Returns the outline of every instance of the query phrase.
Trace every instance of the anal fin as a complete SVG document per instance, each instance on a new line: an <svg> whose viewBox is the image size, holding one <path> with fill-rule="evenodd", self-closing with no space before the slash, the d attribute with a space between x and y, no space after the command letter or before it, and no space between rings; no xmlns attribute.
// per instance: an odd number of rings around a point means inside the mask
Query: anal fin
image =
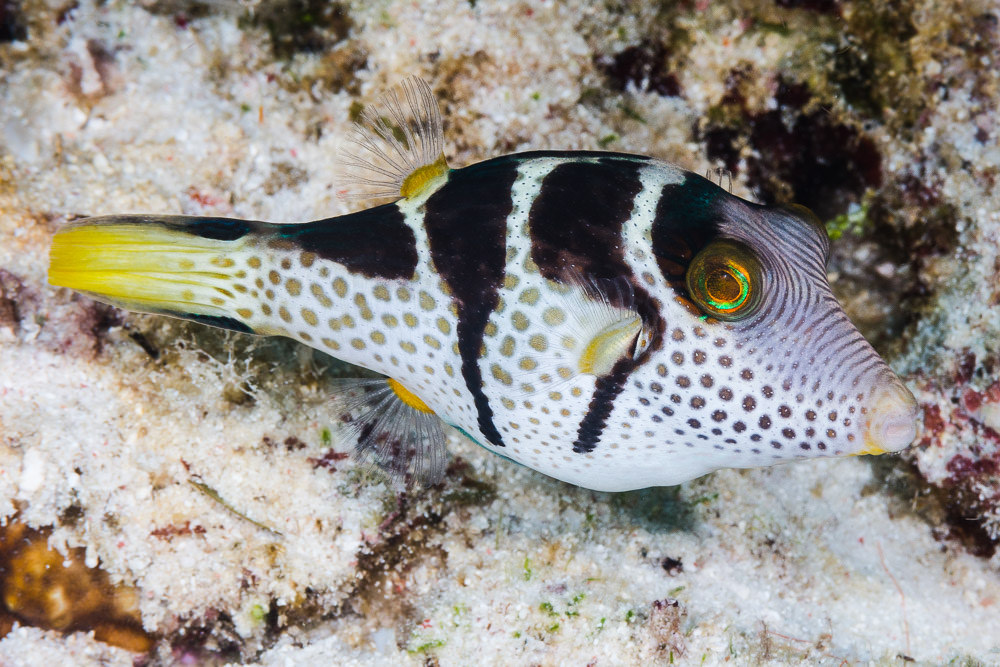
<svg viewBox="0 0 1000 667"><path fill-rule="evenodd" d="M376 379L350 379L340 381L331 400L336 416L344 420L349 438L354 441L355 454L359 461L378 468L388 475L396 488L411 488L415 483L429 485L439 482L443 477L446 458L441 420L424 402L393 378Z"/></svg>

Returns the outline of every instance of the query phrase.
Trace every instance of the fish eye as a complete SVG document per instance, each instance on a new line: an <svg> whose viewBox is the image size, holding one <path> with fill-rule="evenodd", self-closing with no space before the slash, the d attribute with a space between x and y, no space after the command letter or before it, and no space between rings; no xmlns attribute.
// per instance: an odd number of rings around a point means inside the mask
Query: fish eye
<svg viewBox="0 0 1000 667"><path fill-rule="evenodd" d="M762 270L759 262L746 245L730 240L719 240L708 245L693 259L687 271L686 282L691 298L706 314L719 320L734 321L742 319L753 313L759 303L762 289Z"/></svg>

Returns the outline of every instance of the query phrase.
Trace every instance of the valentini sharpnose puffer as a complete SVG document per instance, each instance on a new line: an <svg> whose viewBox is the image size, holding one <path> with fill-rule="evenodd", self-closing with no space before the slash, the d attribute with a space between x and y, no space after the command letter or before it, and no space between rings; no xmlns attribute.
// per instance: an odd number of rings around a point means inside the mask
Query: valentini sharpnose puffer
<svg viewBox="0 0 1000 667"><path fill-rule="evenodd" d="M444 472L442 421L489 450L551 476L589 489L616 491L676 484L722 467L749 468L810 457L881 453L905 448L916 436L917 407L914 398L849 321L830 290L825 273L829 242L822 224L805 208L760 206L737 198L700 176L648 157L604 152L540 151L504 156L459 169L447 167L436 101L426 83L409 79L364 113L349 163L355 184L396 201L335 218L300 224L278 224L218 218L121 214L77 221L55 234L48 280L126 309L170 315L247 333L288 336L346 361L383 374L386 378L344 383L338 388L334 415L345 420L357 451L403 483L437 481Z"/></svg>

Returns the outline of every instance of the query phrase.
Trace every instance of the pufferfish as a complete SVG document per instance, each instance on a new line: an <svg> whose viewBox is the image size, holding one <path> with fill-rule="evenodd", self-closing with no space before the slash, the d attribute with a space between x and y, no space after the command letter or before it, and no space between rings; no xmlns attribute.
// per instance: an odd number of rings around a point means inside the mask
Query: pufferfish
<svg viewBox="0 0 1000 667"><path fill-rule="evenodd" d="M240 332L288 337L385 377L340 385L335 403L356 451L402 483L438 481L445 468L443 422L495 454L567 482L594 490L615 491L678 484L722 467L749 468L799 459L899 451L915 439L918 407L912 395L847 318L826 281L829 240L821 223L805 207L767 207L740 199L701 176L649 157L609 152L537 151L507 155L453 170L446 162L437 102L426 82L411 78L364 111L354 137L353 182L392 202L333 218L296 225L210 217L118 215L77 220L54 235L48 281L130 310L169 315Z"/></svg>

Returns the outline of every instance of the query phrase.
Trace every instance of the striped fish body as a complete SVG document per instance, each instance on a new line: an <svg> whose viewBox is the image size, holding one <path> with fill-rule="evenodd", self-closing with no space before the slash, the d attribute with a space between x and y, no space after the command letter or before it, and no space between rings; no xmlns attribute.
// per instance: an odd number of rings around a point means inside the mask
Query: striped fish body
<svg viewBox="0 0 1000 667"><path fill-rule="evenodd" d="M163 313L256 334L289 336L341 359L394 378L408 407L435 414L487 449L561 480L596 490L623 490L678 483L722 467L752 467L807 457L892 451L914 438L915 401L849 321L830 291L824 269L829 244L822 226L802 210L763 207L741 200L701 177L653 159L615 153L535 152L506 156L445 173L440 182L399 201L327 221L282 225L226 219L134 217L94 218L60 232L53 246L50 280L133 310ZM732 275L715 270L728 251L735 257ZM82 246L105 249L101 259L78 256ZM747 314L736 318L724 309L739 299ZM157 266L134 270L131 251ZM170 299L163 296L165 283L176 283Z"/></svg>

